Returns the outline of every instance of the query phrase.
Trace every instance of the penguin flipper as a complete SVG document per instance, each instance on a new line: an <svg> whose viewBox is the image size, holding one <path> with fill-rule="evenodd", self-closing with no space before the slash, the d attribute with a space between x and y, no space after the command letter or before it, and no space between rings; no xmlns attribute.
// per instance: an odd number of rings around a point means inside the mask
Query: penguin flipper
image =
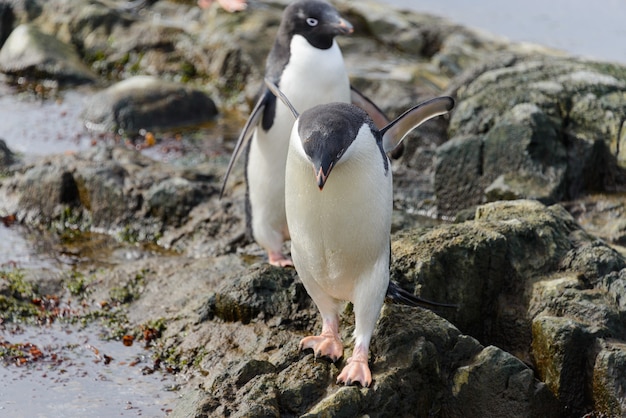
<svg viewBox="0 0 626 418"><path fill-rule="evenodd" d="M403 289L396 283L392 281L389 281L386 297L387 301L397 304L400 304L413 307L420 307L435 311L440 308L457 309L459 305L451 304L447 304L429 301L413 294Z"/></svg>
<svg viewBox="0 0 626 418"><path fill-rule="evenodd" d="M223 195L230 173L234 165L241 153L246 147L252 137L253 133L264 113L268 98L271 94L270 90L264 89L259 99L255 105L240 134L230 159L222 184L219 197L221 199Z"/></svg>
<svg viewBox="0 0 626 418"><path fill-rule="evenodd" d="M388 125L390 121L383 111L374 103L368 98L355 88L352 86L350 86L351 92L351 103L359 107L365 111L371 118L378 129L381 129Z"/></svg>
<svg viewBox="0 0 626 418"><path fill-rule="evenodd" d="M454 106L454 99L448 96L441 96L419 104L408 110L383 128L381 130L383 142L383 148L386 153L391 151L399 145L408 133L423 123L434 117L448 113Z"/></svg>

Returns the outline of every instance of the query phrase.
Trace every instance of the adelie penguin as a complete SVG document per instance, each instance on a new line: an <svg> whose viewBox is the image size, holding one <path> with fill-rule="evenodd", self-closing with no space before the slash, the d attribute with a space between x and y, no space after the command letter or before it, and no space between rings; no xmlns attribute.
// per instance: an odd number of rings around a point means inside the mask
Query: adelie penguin
<svg viewBox="0 0 626 418"><path fill-rule="evenodd" d="M371 102L357 91L351 88L341 52L335 40L335 36L350 34L353 30L352 25L340 16L337 10L327 2L319 0L300 0L289 4L284 11L275 41L266 62L266 78L279 87L298 109L305 110L316 105L332 102L353 102L362 107L382 126L388 122L383 113ZM289 236L285 213L285 164L293 118L285 106L264 86L258 100L239 137L226 172L220 196L223 194L228 177L235 162L243 150L247 151L246 170L247 193L246 198L248 225L256 242L267 251L270 265L289 266L292 262L282 251L283 243Z"/></svg>
<svg viewBox="0 0 626 418"><path fill-rule="evenodd" d="M286 166L286 211L288 226L291 233L291 252L296 270L306 289L318 308L322 317L322 331L320 335L306 337L300 341L300 349L312 348L316 356L325 356L335 361L343 356L343 345L339 335L339 315L346 301L352 302L355 316L354 350L337 379L338 383L352 384L358 383L365 387L371 386L372 378L368 363L369 345L385 297L405 303L433 308L454 306L433 303L420 299L405 291L389 280L390 236L393 198L391 165L386 153L398 145L408 132L433 117L447 113L454 107L454 100L449 97L439 97L413 107L379 131L367 113L352 104L336 103L316 106L298 115L297 110L290 106L296 120L291 134ZM288 99L277 88L266 81L274 93L288 104Z"/></svg>

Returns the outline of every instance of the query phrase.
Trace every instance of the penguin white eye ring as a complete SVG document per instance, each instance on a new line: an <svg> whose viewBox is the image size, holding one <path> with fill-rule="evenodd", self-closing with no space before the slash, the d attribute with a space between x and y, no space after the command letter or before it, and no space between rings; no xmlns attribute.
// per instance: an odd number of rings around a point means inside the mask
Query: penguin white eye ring
<svg viewBox="0 0 626 418"><path fill-rule="evenodd" d="M315 356L324 356L336 361L343 357L343 346L339 333L339 315L343 308L343 301L352 301L355 317L354 352L337 378L337 382L349 385L357 382L367 388L373 383L368 363L369 346L385 296L402 303L423 306L443 306L419 299L389 281L390 235L393 204L392 173L386 153L396 147L411 130L433 117L447 113L454 107L454 100L449 97L439 97L413 107L379 131L365 111L351 104L334 102L310 108L299 115L278 88L266 79L266 84L275 95L285 102L296 118L291 134L285 172L285 206L288 225L291 235L291 254L298 276L322 315L322 330L320 335L304 337L299 344L300 349L313 349ZM326 182L332 170L333 181ZM310 166L316 174L311 177Z"/></svg>
<svg viewBox="0 0 626 418"><path fill-rule="evenodd" d="M318 25L318 20L312 17L310 17L306 19L306 22L309 26L314 27Z"/></svg>

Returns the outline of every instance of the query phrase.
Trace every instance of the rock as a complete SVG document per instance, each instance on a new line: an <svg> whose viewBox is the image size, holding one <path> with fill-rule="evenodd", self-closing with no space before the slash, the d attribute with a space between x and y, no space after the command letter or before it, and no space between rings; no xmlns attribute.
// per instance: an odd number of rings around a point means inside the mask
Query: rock
<svg viewBox="0 0 626 418"><path fill-rule="evenodd" d="M626 415L626 399L623 394L626 394L626 345L622 342L607 340L600 343L600 350L596 358L593 368L593 383L592 390L594 401L594 409L599 412L608 416L622 416Z"/></svg>
<svg viewBox="0 0 626 418"><path fill-rule="evenodd" d="M568 252L573 244L567 238L577 228L572 218L560 207L546 207L534 201L513 201L509 204L503 203L482 206L477 209L475 220L435 229L425 234L418 229L400 231L392 242L392 252L394 260L391 270L392 278L402 285L406 285L427 299L459 304L458 312L442 312L446 317L454 322L462 331L490 344L495 344L523 357L521 351L529 346L530 324L524 320L512 319L526 311L524 296L524 277L533 277L550 272ZM495 300L494 304L484 305L483 300ZM507 281L502 274L503 270L507 272Z"/></svg>
<svg viewBox="0 0 626 418"><path fill-rule="evenodd" d="M482 136L456 136L443 144L437 149L434 161L435 172L434 181L434 188L437 198L437 208L440 213L453 213L460 208L459 202L463 202L463 207L472 207L483 202L485 186L482 181L482 160L483 140ZM454 185L450 184L450 179L454 179Z"/></svg>
<svg viewBox="0 0 626 418"><path fill-rule="evenodd" d="M587 379L586 372L586 363L591 353L590 351L593 346L593 338L581 326L571 319L562 317L538 316L533 322L533 341L532 345L535 362L540 377L555 395L560 399L563 411L570 416L584 415L590 401L587 397L586 390Z"/></svg>
<svg viewBox="0 0 626 418"><path fill-rule="evenodd" d="M82 62L72 46L61 42L54 37L41 32L38 28L30 24L22 24L13 30L0 51L0 71L16 77L25 77L31 79L49 79L56 80L63 84L74 84L91 83L96 80L95 74L86 66Z"/></svg>
<svg viewBox="0 0 626 418"><path fill-rule="evenodd" d="M0 173L4 172L7 168L15 162L15 157L12 151L8 147L6 143L3 139L0 139Z"/></svg>
<svg viewBox="0 0 626 418"><path fill-rule="evenodd" d="M205 315L209 319L216 317L226 321L237 321L247 324L261 314L266 321L275 316L280 320L288 318L292 321L298 317L301 310L312 308L311 301L301 283L296 282L295 270L287 270L287 274L278 268L267 265L254 267L242 277L239 273L234 277L224 281L223 285L214 294L209 297Z"/></svg>
<svg viewBox="0 0 626 418"><path fill-rule="evenodd" d="M29 222L48 223L55 219L61 219L65 213L65 209L78 205L78 189L72 173L62 164L58 166L48 165L34 167L25 172L23 176L19 177L19 207L23 217Z"/></svg>
<svg viewBox="0 0 626 418"><path fill-rule="evenodd" d="M564 203L564 205L567 209L577 220L585 230L592 234L609 242L623 246L626 245L626 200L622 194L603 194L591 194L575 201Z"/></svg>
<svg viewBox="0 0 626 418"><path fill-rule="evenodd" d="M206 94L201 91L178 83L166 82L155 77L145 76L136 76L118 83L92 96L87 104L83 115L87 128L98 131L122 131L131 136L137 134L142 128L149 131L179 128L185 126L195 125L209 121L217 115L217 109L214 103Z"/></svg>
<svg viewBox="0 0 626 418"><path fill-rule="evenodd" d="M457 414L451 416L509 416L524 417L558 416L560 412L557 404L544 383L538 382L534 377L533 371L518 359L494 346L488 346L472 359L471 363L458 369L453 376L453 391L456 403L454 409Z"/></svg>
<svg viewBox="0 0 626 418"><path fill-rule="evenodd" d="M626 109L621 105L626 89L626 71L615 64L602 65L569 59L558 59L539 56L529 56L506 61L505 66L485 71L458 90L457 105L450 122L450 136L461 138L438 151L435 178L438 207L441 213L450 215L478 203L502 199L533 198L549 203L576 198L582 193L599 190L614 190L624 183L624 166L620 165L619 147L622 122L626 116ZM472 169L466 176L452 177L448 167L467 166ZM462 150L471 145L464 143L470 138L472 149L481 151L465 157ZM483 193L462 194L469 186L482 189Z"/></svg>
<svg viewBox="0 0 626 418"><path fill-rule="evenodd" d="M568 213L559 206L546 207L536 202L526 201L512 201L484 205L477 208L474 221L436 228L427 232L418 229L398 232L392 242L392 278L430 300L441 300L460 304L458 312L441 312L464 332L478 338L484 343L497 345L529 363L536 364L540 375L561 403L561 410L583 415L595 402L585 389L592 383L585 367L594 357L594 345L598 339L616 338L622 341L625 337L623 297L625 264L624 257L603 243L584 233Z"/></svg>
<svg viewBox="0 0 626 418"><path fill-rule="evenodd" d="M56 224L61 231L67 228L107 232L127 241L156 241L166 230L173 231L186 223L191 211L205 204L210 197L215 195L217 188L209 183L213 177L204 173L189 177L183 169L176 169L152 162L135 151L118 148L103 148L88 150L78 154L46 157L42 164L29 167L9 178L0 190L4 193L0 203L0 210L16 213L22 222L49 227ZM221 240L210 240L213 245ZM232 241L230 236L225 242ZM228 224L222 227L228 230Z"/></svg>

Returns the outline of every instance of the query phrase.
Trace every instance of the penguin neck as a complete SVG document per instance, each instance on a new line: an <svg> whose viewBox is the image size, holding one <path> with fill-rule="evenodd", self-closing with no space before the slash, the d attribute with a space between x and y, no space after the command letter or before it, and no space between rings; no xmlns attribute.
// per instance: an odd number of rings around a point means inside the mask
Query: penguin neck
<svg viewBox="0 0 626 418"><path fill-rule="evenodd" d="M285 95L290 98L295 108L302 111L319 104L331 102L350 102L350 85L342 54L340 49L335 40L329 49L320 49L313 46L302 35L294 35L290 42L290 49L289 60L286 64L280 79L279 86Z"/></svg>

